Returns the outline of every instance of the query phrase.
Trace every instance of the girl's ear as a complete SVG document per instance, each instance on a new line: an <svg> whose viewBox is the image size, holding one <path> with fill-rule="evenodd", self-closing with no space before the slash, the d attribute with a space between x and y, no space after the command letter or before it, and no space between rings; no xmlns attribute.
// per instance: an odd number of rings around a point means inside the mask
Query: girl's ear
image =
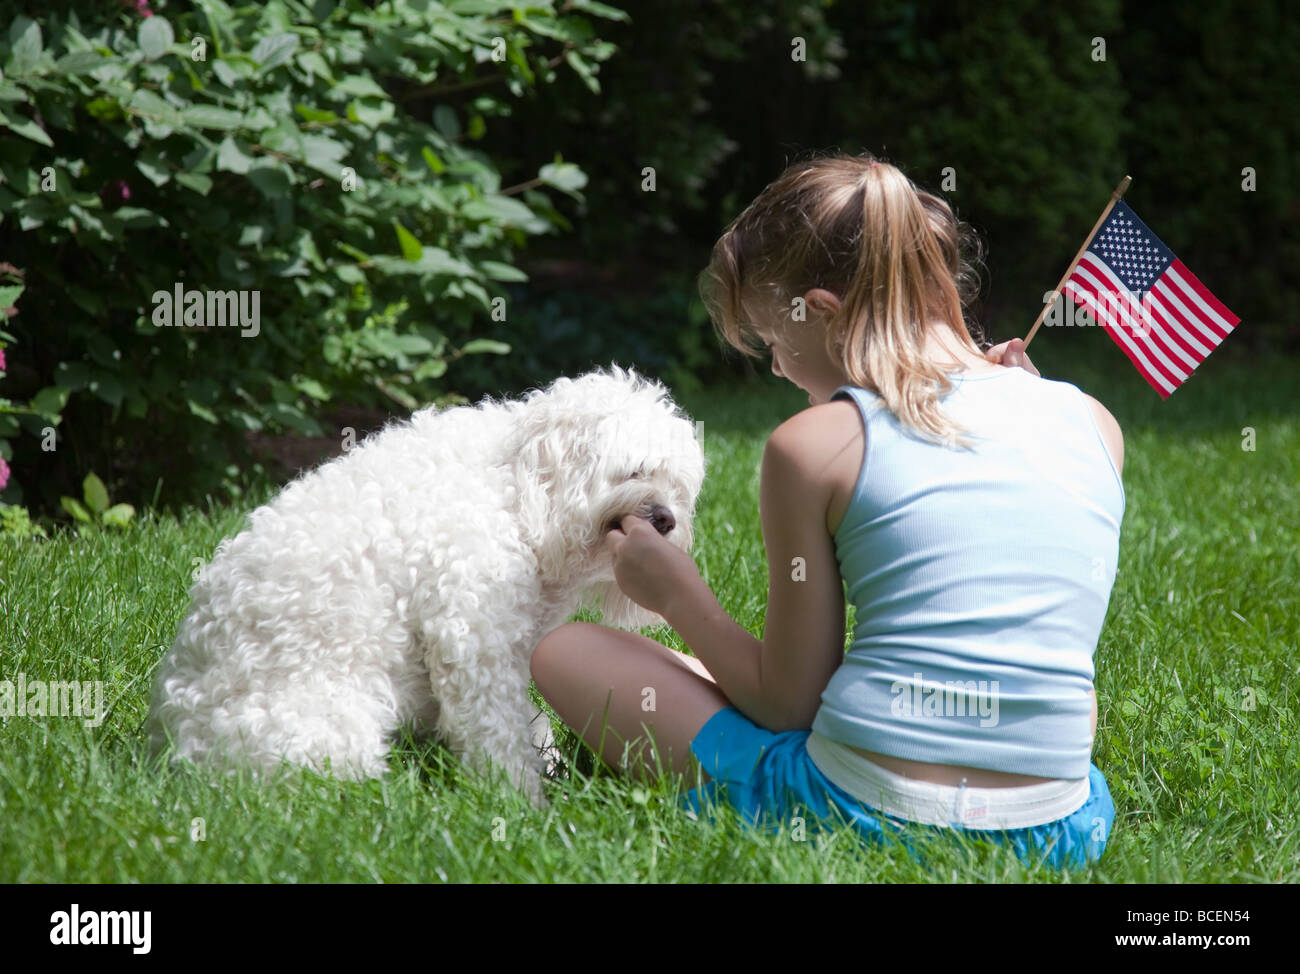
<svg viewBox="0 0 1300 974"><path fill-rule="evenodd" d="M841 302L835 294L823 288L813 288L808 291L805 298L809 308L820 314L830 315L839 310Z"/></svg>

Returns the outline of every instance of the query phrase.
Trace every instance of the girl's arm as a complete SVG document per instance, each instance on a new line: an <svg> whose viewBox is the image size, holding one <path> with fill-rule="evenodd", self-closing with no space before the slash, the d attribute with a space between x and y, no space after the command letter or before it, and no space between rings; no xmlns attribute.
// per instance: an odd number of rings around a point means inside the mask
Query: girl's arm
<svg viewBox="0 0 1300 974"><path fill-rule="evenodd" d="M843 661L845 641L844 588L827 517L833 491L830 471L857 441L857 458L861 457L862 425L855 404L842 401L823 404L796 414L773 432L765 449L760 486L760 506L769 573L769 591L762 652L763 726L776 731L809 729L831 677ZM860 461L852 465L854 482Z"/></svg>
<svg viewBox="0 0 1300 974"><path fill-rule="evenodd" d="M776 430L766 445L761 473L760 506L769 567L769 594L764 639L757 639L729 617L699 575L692 559L662 538L642 518L626 517L623 529L607 536L615 556L616 579L626 595L662 615L704 664L733 705L755 723L775 731L809 728L820 703L820 696L843 657L845 619L842 583L825 517L832 490L824 473L845 445L845 430L861 431L856 409L851 403L829 403L799 413ZM831 415L841 418L840 423L826 422Z"/></svg>

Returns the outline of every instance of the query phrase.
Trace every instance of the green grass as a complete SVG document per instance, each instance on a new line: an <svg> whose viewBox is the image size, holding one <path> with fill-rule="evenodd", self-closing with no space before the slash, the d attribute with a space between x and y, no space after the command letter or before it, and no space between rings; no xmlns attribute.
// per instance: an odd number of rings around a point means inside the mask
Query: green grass
<svg viewBox="0 0 1300 974"><path fill-rule="evenodd" d="M1300 780L1294 676L1299 624L1300 473L1294 361L1238 362L1224 349L1184 388L1163 404L1112 346L1094 333L1043 335L1031 350L1044 375L1074 382L1106 403L1125 429L1127 503L1118 576L1096 658L1100 715L1094 760L1108 778L1118 813L1110 844L1100 865L1072 874L1027 867L999 847L937 848L924 868L902 852L865 847L849 832L763 833L744 830L726 811L716 824L693 820L675 809L672 780L643 788L597 768L571 735L560 736L574 758L570 780L555 787L551 809L537 812L502 782L470 776L436 744L405 742L394 752L391 775L381 781L347 785L300 771L270 783L212 777L195 768L165 768L148 756L140 731L151 675L184 610L193 558L206 558L266 491L233 507L175 518L144 515L125 533L61 531L45 542L0 541L0 678L107 680L110 714L97 729L69 718L9 718L0 729L0 882L718 881L873 882L896 881L1295 882L1300 880L1300 846L1291 822ZM757 515L757 467L766 433L805 403L803 395L772 380L682 397L703 426L710 467L698 521L696 559L725 607L745 626L760 631L767 579ZM1242 451L1242 428L1256 430L1256 451Z"/></svg>

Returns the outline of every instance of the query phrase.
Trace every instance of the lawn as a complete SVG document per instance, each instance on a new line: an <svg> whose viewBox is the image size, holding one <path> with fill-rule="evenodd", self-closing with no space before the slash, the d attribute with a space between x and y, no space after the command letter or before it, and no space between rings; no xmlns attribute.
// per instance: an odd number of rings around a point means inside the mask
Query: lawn
<svg viewBox="0 0 1300 974"><path fill-rule="evenodd" d="M1093 759L1107 776L1118 812L1102 863L1079 873L1029 868L999 847L937 848L925 868L900 851L865 847L849 832L748 832L724 812L716 823L694 820L675 808L675 781L642 788L600 769L564 734L560 739L574 757L568 779L552 786L552 807L539 812L501 782L472 777L435 744L403 742L385 780L349 785L297 771L269 784L162 765L148 756L141 733L151 676L183 613L191 571L271 488L263 485L238 504L162 517L145 511L126 531L58 532L38 543L0 539L0 679L107 681L108 717L93 729L79 719L11 717L0 728L0 882L757 882L946 882L957 881L1300 882L1300 842L1293 823L1300 778L1295 681L1300 609L1300 430L1294 398L1300 361L1236 361L1228 348L1211 357L1191 381L1164 403L1096 330L1085 334L1042 333L1030 351L1046 376L1074 382L1109 406L1126 434L1126 504L1118 578L1096 656L1099 723ZM723 604L741 624L760 633L767 577L757 516L757 468L766 433L806 402L798 391L768 378L680 397L703 427L710 468L698 519L695 557ZM1254 450L1242 449L1246 427L1254 430Z"/></svg>

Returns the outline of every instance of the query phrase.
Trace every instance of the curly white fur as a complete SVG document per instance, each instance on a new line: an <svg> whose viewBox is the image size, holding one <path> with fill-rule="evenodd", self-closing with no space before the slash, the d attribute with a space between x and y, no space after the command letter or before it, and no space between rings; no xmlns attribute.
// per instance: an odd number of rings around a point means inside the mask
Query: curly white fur
<svg viewBox="0 0 1300 974"><path fill-rule="evenodd" d="M390 737L403 723L433 732L480 773L493 761L539 805L543 762L530 736L529 657L539 640L585 604L600 608L606 622L629 628L663 621L621 595L602 539L609 524L630 513L672 512L668 540L689 551L695 502L703 482L704 458L693 428L658 383L616 368L558 381L517 401L484 400L479 406L418 412L292 483L270 503L252 512L248 528L221 545L192 588L192 605L155 681L148 731L156 749L172 740L177 758L271 769L283 759L346 778L375 777L386 771Z"/></svg>

